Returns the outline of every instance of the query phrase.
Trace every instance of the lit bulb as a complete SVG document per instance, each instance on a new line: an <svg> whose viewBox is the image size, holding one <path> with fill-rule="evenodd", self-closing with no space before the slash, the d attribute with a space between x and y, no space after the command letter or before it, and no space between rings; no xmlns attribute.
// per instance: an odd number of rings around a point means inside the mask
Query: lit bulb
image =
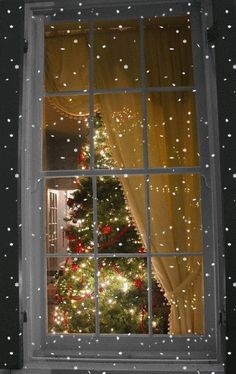
<svg viewBox="0 0 236 374"><path fill-rule="evenodd" d="M127 282L125 282L123 286L123 291L126 292L127 292L127 291L129 288L129 286Z"/></svg>

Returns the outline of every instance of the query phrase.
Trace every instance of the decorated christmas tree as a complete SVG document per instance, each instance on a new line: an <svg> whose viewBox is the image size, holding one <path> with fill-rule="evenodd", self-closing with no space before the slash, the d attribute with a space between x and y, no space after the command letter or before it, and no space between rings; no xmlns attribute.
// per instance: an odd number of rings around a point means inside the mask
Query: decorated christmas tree
<svg viewBox="0 0 236 374"><path fill-rule="evenodd" d="M96 240L99 255L97 265L93 257L95 229L93 223L95 219L94 212L92 177L83 176L76 179L76 189L70 193L67 199L68 214L64 217L65 223L65 236L68 241L68 257L61 264L53 279L53 284L56 289L56 297L53 314L49 326L50 332L59 333L92 333L96 332L95 323L95 317L96 303L99 307L99 325L101 333L122 333L143 334L148 333L148 288L146 250L141 240L126 202L124 192L119 178L112 176L97 177L96 184L97 203L96 208L97 221ZM153 333L167 333L169 306L152 273L152 293ZM94 157L96 168L110 168L114 166L110 150L107 144L107 136L100 115L95 117ZM85 136L85 142L79 154L78 162L80 168L86 169L89 167L90 155L88 141L88 127ZM73 253L80 254L80 257L73 257ZM98 281L94 281L96 272L98 276ZM125 257L120 254L132 254Z"/></svg>

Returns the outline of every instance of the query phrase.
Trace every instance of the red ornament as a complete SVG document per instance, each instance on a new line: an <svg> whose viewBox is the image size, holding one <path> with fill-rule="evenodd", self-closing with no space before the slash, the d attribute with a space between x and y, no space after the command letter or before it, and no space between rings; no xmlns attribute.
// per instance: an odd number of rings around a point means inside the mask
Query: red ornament
<svg viewBox="0 0 236 374"><path fill-rule="evenodd" d="M80 152L79 156L78 157L79 162L83 162L86 161L86 154L84 152Z"/></svg>
<svg viewBox="0 0 236 374"><path fill-rule="evenodd" d="M73 232L66 232L66 238L70 241L71 241L75 240L75 236Z"/></svg>
<svg viewBox="0 0 236 374"><path fill-rule="evenodd" d="M104 268L105 265L103 263L99 263L98 266L99 271L100 270Z"/></svg>
<svg viewBox="0 0 236 374"><path fill-rule="evenodd" d="M138 251L140 253L145 253L146 252L146 248L145 247L141 247Z"/></svg>
<svg viewBox="0 0 236 374"><path fill-rule="evenodd" d="M77 242L77 243L74 250L75 253L84 253L85 251L85 250L82 246L81 242Z"/></svg>
<svg viewBox="0 0 236 374"><path fill-rule="evenodd" d="M58 304L62 302L63 300L63 299L57 292L56 297L56 301Z"/></svg>
<svg viewBox="0 0 236 374"><path fill-rule="evenodd" d="M71 215L73 218L78 218L78 211L77 210L73 210L73 213L72 211Z"/></svg>
<svg viewBox="0 0 236 374"><path fill-rule="evenodd" d="M75 272L79 269L79 265L75 263L72 263L71 265L71 269L74 273Z"/></svg>
<svg viewBox="0 0 236 374"><path fill-rule="evenodd" d="M102 233L105 235L109 235L110 234L112 229L111 230L111 226L107 225L102 228Z"/></svg>
<svg viewBox="0 0 236 374"><path fill-rule="evenodd" d="M143 285L143 283L141 279L135 279L133 283L136 288L141 288Z"/></svg>
<svg viewBox="0 0 236 374"><path fill-rule="evenodd" d="M67 201L67 205L71 208L74 204L75 203L74 199L70 198L68 198Z"/></svg>

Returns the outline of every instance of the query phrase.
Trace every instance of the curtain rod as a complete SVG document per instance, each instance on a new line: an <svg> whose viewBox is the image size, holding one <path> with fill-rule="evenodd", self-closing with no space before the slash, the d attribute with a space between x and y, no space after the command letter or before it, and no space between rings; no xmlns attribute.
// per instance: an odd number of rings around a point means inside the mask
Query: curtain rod
<svg viewBox="0 0 236 374"><path fill-rule="evenodd" d="M89 28L84 28L81 30L72 30L68 29L71 32L67 32L67 28L63 30L46 30L45 34L47 38L60 37L72 37L76 35L83 35L88 33L89 32ZM126 26L122 29L118 28L119 27L115 28L110 27L110 28L103 27L100 29L94 29L95 32L101 32L99 33L106 32L118 32L118 31L122 33L131 30L138 30L138 24L137 27L133 26ZM149 29L155 29L162 30L166 28L170 29L175 27L182 28L187 25L185 24L174 24L160 25L156 24L158 25L147 25L148 30Z"/></svg>

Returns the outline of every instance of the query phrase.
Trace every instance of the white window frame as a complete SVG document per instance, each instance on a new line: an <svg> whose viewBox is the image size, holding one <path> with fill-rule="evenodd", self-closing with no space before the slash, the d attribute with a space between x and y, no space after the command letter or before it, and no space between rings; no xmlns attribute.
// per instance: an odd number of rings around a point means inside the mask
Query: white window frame
<svg viewBox="0 0 236 374"><path fill-rule="evenodd" d="M46 320L45 302L46 298L45 290L46 276L42 276L45 266L45 258L42 253L44 248L42 205L43 201L43 181L46 176L58 176L56 172L45 173L42 177L39 155L41 154L41 143L33 140L41 138L42 92L44 75L43 70L44 22L47 13L51 12L55 7L55 2L43 2L26 4L26 32L25 36L28 41L29 50L25 57L23 111L24 123L21 149L24 150L22 160L22 218L29 217L29 222L23 227L22 242L24 264L24 293L23 298L28 317L28 322L25 326L24 358L27 368L32 371L44 367L46 373L53 369L74 369L77 365L80 369L120 371L138 370L173 373L183 370L187 373L208 370L223 373L222 360L222 327L217 325L220 318L217 313L223 313L224 307L221 302L220 285L224 276L219 270L219 266L217 259L221 258L220 211L218 200L220 195L219 186L219 169L215 157L208 157L207 153L217 155L217 149L218 141L213 50L206 44L206 35L200 35L197 31L197 23L200 19L193 19L192 27L194 35L194 43L198 39L202 49L197 51L196 44L193 49L193 59L199 58L195 54L200 53L205 62L199 69L205 69L197 72L197 76L204 76L205 84L201 81L196 81L196 90L205 93L205 107L201 106L201 100L198 101L197 113L204 113L203 118L198 118L198 122L208 122L208 126L199 128L199 138L206 139L207 147L201 142L202 161L205 165L208 161L210 166L202 179L203 188L207 189L211 188L211 209L203 212L203 221L212 223L211 233L213 240L209 243L215 249L204 257L209 266L212 261L217 265L212 267L210 275L213 279L209 282L205 277L205 296L215 292L214 303L205 303L211 309L205 310L206 322L208 326L214 321L215 337L213 345L209 343L211 331L207 331L206 335L202 336L169 337L168 335L155 337L157 352L144 355L139 349L140 340L145 341L142 336L133 339L134 349L132 357L123 359L116 354L120 351L130 350L130 340L120 339L121 344L114 344L114 336L107 337L103 348L115 346L113 351L107 352L107 357L100 359L98 355L103 353L100 348L96 348L96 338L92 342L94 349L93 355L90 349L85 357L78 356L78 335L56 337L63 342L61 348L54 352L55 342L55 336L45 336L43 326L35 323ZM163 13L163 7L168 11L172 3L176 9L176 3L185 5L189 1L181 0L177 1L169 0L144 1L140 0L117 0L112 3L112 7L134 4L140 4L159 5ZM196 3L201 3L202 13L202 31L211 24L211 4L210 0L201 1L192 1L192 7ZM90 0L85 3L89 6L99 6L107 8L107 12L109 16L109 4L98 0ZM92 338L83 337L84 344L90 343ZM176 358L185 352L186 356L176 362ZM209 358L203 354L205 345L205 353L210 352ZM164 351L164 361L160 354ZM64 175L71 176L71 171ZM35 215L30 215L33 210Z"/></svg>

